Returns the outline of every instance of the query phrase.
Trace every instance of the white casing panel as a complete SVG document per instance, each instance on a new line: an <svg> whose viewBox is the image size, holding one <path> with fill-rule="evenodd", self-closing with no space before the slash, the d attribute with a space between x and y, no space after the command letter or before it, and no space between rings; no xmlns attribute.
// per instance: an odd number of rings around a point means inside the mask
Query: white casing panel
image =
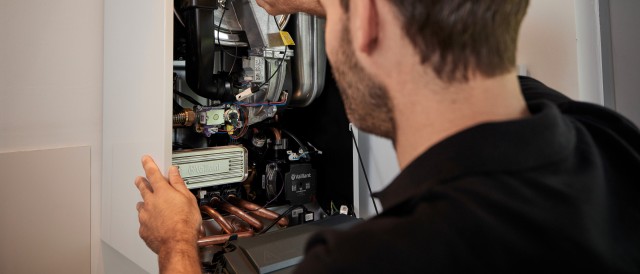
<svg viewBox="0 0 640 274"><path fill-rule="evenodd" d="M173 0L143 0L139 1L117 0L105 1L104 50L103 180L102 185L102 240L150 273L158 273L156 256L146 246L138 234L139 225L135 205L141 198L133 180L144 173L139 160L145 154L151 155L165 172L171 162L172 94Z"/></svg>

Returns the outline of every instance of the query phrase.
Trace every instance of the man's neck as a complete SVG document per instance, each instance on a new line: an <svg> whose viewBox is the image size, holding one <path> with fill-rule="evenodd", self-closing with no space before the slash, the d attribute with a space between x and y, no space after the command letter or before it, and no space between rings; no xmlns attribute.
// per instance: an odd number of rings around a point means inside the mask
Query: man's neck
<svg viewBox="0 0 640 274"><path fill-rule="evenodd" d="M482 123L503 121L519 119L530 115L521 92L520 86L515 73L511 73L498 77L489 79L483 78L475 78L465 84L447 85L440 82L434 83L404 82L409 84L402 87L389 88L394 106L397 133L394 141L398 159L401 169L404 169L419 156L438 143L455 134Z"/></svg>

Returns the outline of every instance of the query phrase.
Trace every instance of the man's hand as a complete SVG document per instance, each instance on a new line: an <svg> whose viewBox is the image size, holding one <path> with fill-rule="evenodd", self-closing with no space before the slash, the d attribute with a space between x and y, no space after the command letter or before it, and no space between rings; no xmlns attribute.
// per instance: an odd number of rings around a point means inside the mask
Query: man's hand
<svg viewBox="0 0 640 274"><path fill-rule="evenodd" d="M257 0L257 3L266 10L269 14L274 15L279 15L290 14L299 12L303 12L314 15L321 16L325 16L325 11L319 0Z"/></svg>
<svg viewBox="0 0 640 274"><path fill-rule="evenodd" d="M141 237L152 251L159 255L159 260L161 273L165 272L172 273L190 273L190 271L201 271L197 251L197 242L202 221L196 199L187 188L176 167L170 167L168 179L163 176L154 161L150 157L146 156L141 160L147 177L137 177L135 183L144 200L136 205L139 215L140 228L139 232Z"/></svg>

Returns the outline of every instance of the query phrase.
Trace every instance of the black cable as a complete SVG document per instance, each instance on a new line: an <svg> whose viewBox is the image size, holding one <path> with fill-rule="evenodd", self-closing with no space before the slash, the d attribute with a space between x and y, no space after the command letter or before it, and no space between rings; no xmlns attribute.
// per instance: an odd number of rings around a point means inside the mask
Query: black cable
<svg viewBox="0 0 640 274"><path fill-rule="evenodd" d="M174 6L173 12L174 10L174 14L177 19L181 25L185 28L186 28L186 26L180 15L178 14L176 9Z"/></svg>
<svg viewBox="0 0 640 274"><path fill-rule="evenodd" d="M190 96L177 90L174 90L173 93L184 99L197 106L202 106L202 104L197 101L197 100Z"/></svg>
<svg viewBox="0 0 640 274"><path fill-rule="evenodd" d="M216 49L216 45L215 41L216 37L215 36L215 32L212 34L214 35L214 39L212 47L212 59L211 61L213 65L214 70L215 70L215 66L216 54L215 55ZM215 30L216 25L215 22L215 10L213 16L212 14L212 19L211 23L214 30ZM216 73L214 72L214 74L218 74Z"/></svg>
<svg viewBox="0 0 640 274"><path fill-rule="evenodd" d="M376 204L368 177L366 170L364 166L363 162L355 136L352 129L350 129L351 134L359 159L360 165L363 171L370 195L376 214L377 215L379 215L378 209Z"/></svg>
<svg viewBox="0 0 640 274"><path fill-rule="evenodd" d="M267 207L278 199L284 191L285 183L284 184L284 179L281 173L277 171L278 175L282 181L282 187L281 187L279 192L276 196L276 197L269 201L264 205L259 208L252 210L245 210L245 212L252 213L250 212L255 212L263 209L267 209Z"/></svg>
<svg viewBox="0 0 640 274"><path fill-rule="evenodd" d="M259 86L258 87L254 93L256 92L266 85L277 75L286 59L286 56L288 48L286 45L283 57L275 72L269 77L269 79Z"/></svg>
<svg viewBox="0 0 640 274"><path fill-rule="evenodd" d="M279 170L276 168L274 172L276 172L279 178L281 179L282 185L279 192L277 193L275 197L268 201L265 205L260 208L255 210L249 211L250 212L258 211L259 210L264 209L277 200L283 192L285 187L285 182L284 178ZM277 184L277 177L276 179L276 186Z"/></svg>
<svg viewBox="0 0 640 274"><path fill-rule="evenodd" d="M253 94L254 93L260 90L260 88L261 88L268 84L278 73L281 69L282 65L286 60L286 56L288 48L289 47L285 45L285 49L283 57L275 72L269 77L269 79L259 86L258 87L257 89L252 89ZM277 28L281 31L280 27L277 20L276 16L273 16Z"/></svg>
<svg viewBox="0 0 640 274"><path fill-rule="evenodd" d="M298 143L299 147L305 152L307 152L309 151L307 147L294 135L288 131L283 129L281 129L281 131L288 135L292 138L293 138L296 143Z"/></svg>
<svg viewBox="0 0 640 274"><path fill-rule="evenodd" d="M296 205L291 207L281 214L268 226L261 231L256 234L260 235L263 234L270 230L274 226L283 218L289 214L295 209L297 208L301 208L304 210L305 210L304 206L300 205Z"/></svg>
<svg viewBox="0 0 640 274"><path fill-rule="evenodd" d="M273 16L274 20L276 24L276 27L280 30L278 31L282 31L282 29L281 29L278 21L276 16Z"/></svg>
<svg viewBox="0 0 640 274"><path fill-rule="evenodd" d="M235 55L228 52L222 45L220 40L221 26L224 18L226 14L227 9L225 3L225 7L223 7L223 11L220 18L219 23L217 27L218 36L217 37L217 41L220 46L220 47L224 53L232 57L234 57L234 63L238 60L236 59L243 58L238 56L237 55L238 48L237 45L235 46L236 54Z"/></svg>

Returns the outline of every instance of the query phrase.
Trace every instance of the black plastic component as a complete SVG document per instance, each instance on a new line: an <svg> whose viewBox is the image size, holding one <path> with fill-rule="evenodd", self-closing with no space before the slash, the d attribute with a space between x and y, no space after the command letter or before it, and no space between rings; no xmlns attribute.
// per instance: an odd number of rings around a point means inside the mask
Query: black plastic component
<svg viewBox="0 0 640 274"><path fill-rule="evenodd" d="M216 0L182 0L182 2L181 9L194 8L215 9L217 9L218 5L218 1Z"/></svg>
<svg viewBox="0 0 640 274"><path fill-rule="evenodd" d="M267 273L291 273L294 267L301 262L303 258L305 245L311 236L321 230L330 229L345 230L360 222L360 220L355 218L343 215L338 215L316 222L289 228L264 234L259 237L239 239L231 243L238 248L225 254L224 253L225 267L228 273L236 274Z"/></svg>
<svg viewBox="0 0 640 274"><path fill-rule="evenodd" d="M232 93L231 86L223 77L215 74L214 69L216 44L215 46L214 19L214 12L217 7L217 1L211 0L184 0L182 5L184 12L185 21L187 32L186 69L186 81L190 89L200 96L213 100L230 101L234 101L234 97Z"/></svg>
<svg viewBox="0 0 640 274"><path fill-rule="evenodd" d="M313 169L311 164L291 164L289 172L285 174L285 199L292 204L303 204L311 202L316 193L316 171Z"/></svg>

